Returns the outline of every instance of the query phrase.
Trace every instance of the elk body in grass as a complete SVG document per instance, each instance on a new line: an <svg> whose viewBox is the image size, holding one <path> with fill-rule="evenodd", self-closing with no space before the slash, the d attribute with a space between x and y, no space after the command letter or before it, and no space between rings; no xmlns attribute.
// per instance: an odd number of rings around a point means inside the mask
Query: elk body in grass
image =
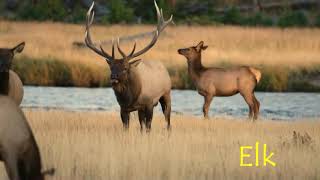
<svg viewBox="0 0 320 180"><path fill-rule="evenodd" d="M14 71L10 70L13 59L15 54L20 53L23 51L25 44L24 42L20 43L20 44L13 48L0 48L0 76L2 80L0 84L0 94L4 95L8 95L9 97L13 98L15 102L19 105L21 104L23 97L24 92L23 89L23 85L19 77Z"/></svg>
<svg viewBox="0 0 320 180"><path fill-rule="evenodd" d="M15 96L10 97L12 94L15 95L17 94L10 91L16 91L17 89L15 80L19 80L14 73L12 77L12 71L10 70L11 62L15 53L22 52L25 43L23 43L12 49L0 49L0 99L0 161L4 162L6 170L10 180L43 180L46 173L53 173L52 170L43 173L40 168L42 168L40 155L38 147L30 127L25 117L25 116L16 100ZM22 87L18 87L18 89Z"/></svg>
<svg viewBox="0 0 320 180"><path fill-rule="evenodd" d="M100 45L100 49L95 46L91 39L90 32L90 27L92 24L94 17L93 6L94 8L94 2L88 11L87 16L86 31L85 42L88 47L96 53L105 58L110 68L111 72L110 81L121 110L120 111L122 122L125 129L129 128L130 113L134 111L138 111L138 113L141 130L146 126L147 131L150 131L154 107L160 102L167 124L167 128L170 129L171 99L171 80L168 72L162 63L155 61L150 61L134 59L150 50L155 44L160 34L172 21L172 17L167 21L164 20L162 12L154 1L157 12L158 24L151 42L144 48L136 53L136 42L134 45L132 52L127 56L120 47L119 38L117 42L117 49L122 56L119 60L115 58L115 44L112 45L112 55L109 55Z"/></svg>
<svg viewBox="0 0 320 180"><path fill-rule="evenodd" d="M204 97L203 113L205 118L209 118L208 113L211 102L215 96L231 96L239 93L242 95L249 107L249 118L257 119L259 114L260 104L254 94L254 90L256 86L259 82L261 78L261 72L255 68L246 66L230 68L226 69L222 68L210 67L212 68L204 67L202 64L201 54L203 50L206 50L208 46L204 46L204 42L202 40L198 45L188 48L178 50L178 53L186 57L188 64L188 72L200 95Z"/></svg>

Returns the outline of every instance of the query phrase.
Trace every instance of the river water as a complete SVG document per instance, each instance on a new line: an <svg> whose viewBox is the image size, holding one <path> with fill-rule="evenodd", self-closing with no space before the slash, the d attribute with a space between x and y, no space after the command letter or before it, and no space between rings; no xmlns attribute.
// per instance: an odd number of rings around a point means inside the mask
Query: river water
<svg viewBox="0 0 320 180"><path fill-rule="evenodd" d="M70 88L48 87L33 87L27 86L25 89L25 95L22 105L24 108L41 109L53 109L73 111L119 111L119 107L117 103L112 89L108 88L98 88L94 89L84 88ZM316 119L320 118L320 93L262 93L258 92L256 95L261 104L261 117L264 119L285 120L312 119ZM242 118L247 117L248 109L247 105L244 100L239 94L231 97L215 97L211 105L210 111L210 115L217 117L237 117ZM199 95L196 91L186 90L172 90L172 109L173 113L182 114L201 116L202 112L203 97ZM157 111L160 111L160 107L157 107Z"/></svg>

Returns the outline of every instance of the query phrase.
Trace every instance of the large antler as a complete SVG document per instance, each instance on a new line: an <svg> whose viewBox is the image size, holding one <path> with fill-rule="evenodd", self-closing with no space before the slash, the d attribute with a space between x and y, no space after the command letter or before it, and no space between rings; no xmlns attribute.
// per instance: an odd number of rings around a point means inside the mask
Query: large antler
<svg viewBox="0 0 320 180"><path fill-rule="evenodd" d="M94 18L94 13L93 9L94 5L94 1L87 13L86 29L85 38L85 42L88 47L101 56L105 58L106 58L106 60L110 61L114 60L114 44L113 42L112 52L112 56L105 52L101 45L100 46L100 50L96 47L92 41L90 34L90 26L92 25Z"/></svg>
<svg viewBox="0 0 320 180"><path fill-rule="evenodd" d="M128 56L124 53L120 47L120 41L118 37L117 46L119 53L124 57L122 58L128 61L143 54L153 47L157 41L158 38L161 32L172 22L173 16L171 15L170 19L166 21L164 20L163 13L162 9L159 9L159 8L155 0L154 0L154 4L157 12L157 16L158 22L157 28L154 32L154 36L151 42L143 49L135 53L136 47L136 41L133 48L133 49L129 55ZM114 47L114 42L112 42L112 56L110 56L100 45L100 50L97 48L95 46L91 39L90 32L90 26L92 25L94 18L94 11L93 13L94 1L87 13L86 31L85 40L86 45L95 52L100 55L104 57L109 61L115 60Z"/></svg>
<svg viewBox="0 0 320 180"><path fill-rule="evenodd" d="M173 16L172 14L168 21L166 21L164 20L163 13L162 9L159 9L159 8L155 0L154 0L154 4L157 12L157 16L158 22L157 28L154 32L154 35L152 41L143 49L135 53L136 46L136 42L135 41L134 47L131 53L127 56L125 54L121 49L120 46L120 41L118 37L117 46L119 51L123 58L129 60L139 56L143 54L153 47L157 41L158 38L161 32L172 22Z"/></svg>

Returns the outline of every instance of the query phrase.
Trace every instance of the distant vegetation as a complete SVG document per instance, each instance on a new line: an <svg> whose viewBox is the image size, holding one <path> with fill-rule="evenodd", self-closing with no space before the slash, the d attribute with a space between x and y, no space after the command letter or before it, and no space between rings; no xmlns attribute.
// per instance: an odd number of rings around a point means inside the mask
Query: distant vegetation
<svg viewBox="0 0 320 180"><path fill-rule="evenodd" d="M272 10L263 10L256 11L254 1L247 1L243 0L233 1L219 0L221 1L203 0L157 0L158 4L162 7L166 15L174 14L176 23L182 24L198 24L202 25L215 24L228 24L250 26L274 26L287 27L316 26L320 26L320 6L313 4L306 6L301 5L301 8L286 6ZM91 2L90 0L73 1L59 0L36 1L27 0L13 6L8 7L4 2L0 3L0 15L8 19L15 20L60 21L72 23L82 23L85 19L85 13ZM109 1L97 0L97 10L98 21L103 24L116 23L155 23L155 15L152 0L141 0L137 1L121 0L111 0ZM253 7L244 12L240 9L244 6ZM260 0L262 4L272 3L272 1L268 1ZM276 2L283 2L288 4L292 1L273 1Z"/></svg>
<svg viewBox="0 0 320 180"><path fill-rule="evenodd" d="M83 64L71 63L63 61L51 59L35 59L35 60L25 57L24 57L14 63L13 68L20 76L24 84L28 85L45 86L63 86L98 87L106 87L110 86L109 81L109 69L105 68L95 69ZM320 64L313 67L303 67L291 68L284 66L258 65L257 67L261 70L263 75L261 81L258 85L256 90L260 91L277 92L320 92L320 83L312 83L312 79L320 76ZM186 67L167 67L171 77L174 89L193 89L195 88L190 78ZM234 64L230 64L220 63L214 65L220 67L231 67L236 65Z"/></svg>

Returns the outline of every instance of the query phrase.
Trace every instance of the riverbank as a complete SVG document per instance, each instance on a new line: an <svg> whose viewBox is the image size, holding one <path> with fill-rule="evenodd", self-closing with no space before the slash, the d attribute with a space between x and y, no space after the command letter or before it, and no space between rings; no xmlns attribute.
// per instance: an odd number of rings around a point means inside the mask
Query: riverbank
<svg viewBox="0 0 320 180"><path fill-rule="evenodd" d="M320 124L318 120L313 121L305 120L292 122L282 121L271 121L267 120L251 123L244 119L219 119L203 120L198 117L173 115L172 120L172 130L169 134L165 128L166 123L162 115L156 114L152 125L153 129L149 135L140 133L137 116L133 114L129 132L123 132L120 118L118 113L92 112L81 113L57 111L29 111L25 112L41 151L44 168L56 167L56 175L52 179L62 180L67 179L90 179L94 180L105 179L112 179L116 180L125 179L139 180L150 179L173 179L177 180L212 179L318 179L320 172L319 165L320 135ZM263 167L263 161L260 162L261 167L240 167L240 146L254 146L258 140L262 148L263 144L267 144L267 154L274 153L270 160L276 162L276 167L269 166ZM255 163L255 151L246 148L245 153L250 153L251 157L245 158L245 163ZM4 167L0 166L0 180L5 178ZM262 161L262 150L260 153Z"/></svg>
<svg viewBox="0 0 320 180"><path fill-rule="evenodd" d="M288 29L256 27L252 28L228 26L170 26L161 36L154 48L140 58L151 60L160 60L165 64L171 75L174 88L183 89L192 89L192 84L187 75L185 58L177 54L177 49L196 45L201 39L210 47L203 53L203 63L207 66L219 66L223 67L239 65L249 65L261 68L264 75L258 90L263 91L319 91L320 47L320 29L314 28L294 28ZM22 77L26 85L63 86L94 87L108 86L108 65L103 59L87 48L82 48L74 45L75 42L82 42L84 38L84 26L68 24L46 22L42 23L34 22L18 22L0 21L0 47L14 46L21 41L26 41L27 45L22 55L17 56L14 68ZM94 41L98 43L116 37L133 35L151 31L155 27L144 25L112 25L108 26L92 26L92 34ZM137 49L141 49L149 42L150 38L138 39ZM123 47L127 52L132 48L133 42L122 42ZM110 43L103 46L107 51L111 50Z"/></svg>
<svg viewBox="0 0 320 180"><path fill-rule="evenodd" d="M18 73L25 85L40 86L50 86L73 87L110 87L109 78L110 71L108 67L93 66L80 63L75 63L51 59L34 60L26 57L20 57L20 59L16 60L13 66L13 70ZM270 92L320 92L320 64L318 64L307 66L300 66L292 67L285 65L278 66L261 64L262 65L253 65L262 71L262 78L256 89L257 91ZM187 66L167 66L172 82L173 89L195 89L194 85L188 74ZM239 65L221 62L211 66L228 68L229 67L237 66Z"/></svg>

